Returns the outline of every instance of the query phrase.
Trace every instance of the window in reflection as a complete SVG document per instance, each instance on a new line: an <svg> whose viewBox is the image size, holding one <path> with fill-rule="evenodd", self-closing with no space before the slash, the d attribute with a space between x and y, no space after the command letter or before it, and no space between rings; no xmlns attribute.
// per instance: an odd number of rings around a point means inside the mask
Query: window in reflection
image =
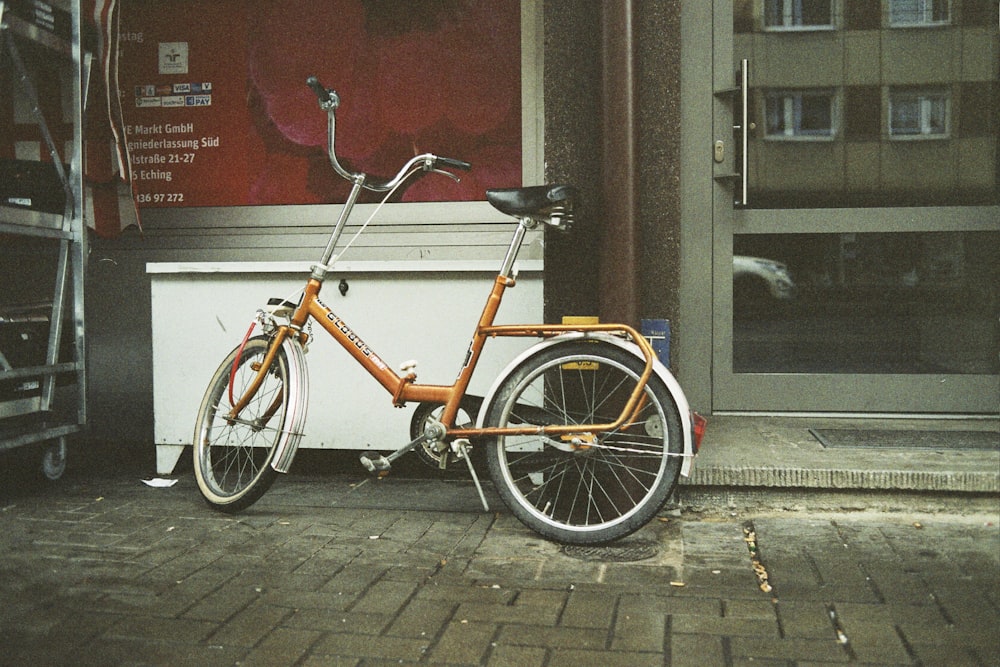
<svg viewBox="0 0 1000 667"><path fill-rule="evenodd" d="M1000 232L937 232L925 233L791 234L738 235L734 239L733 278L733 370L738 373L771 372L811 373L906 374L948 373L963 374L996 374L1000 370Z"/></svg>
<svg viewBox="0 0 1000 667"><path fill-rule="evenodd" d="M834 133L834 117L835 97L832 91L799 90L801 91L790 91L769 92L766 97L766 128L767 136L773 138L804 138L831 137Z"/></svg>
<svg viewBox="0 0 1000 667"><path fill-rule="evenodd" d="M757 208L791 208L992 205L1000 203L1000 41L996 0L734 0L734 60L748 59L750 68L748 159L749 204Z"/></svg>
<svg viewBox="0 0 1000 667"><path fill-rule="evenodd" d="M892 88L889 97L889 134L895 138L912 137L946 137L949 133L950 111L950 92L940 90L910 90Z"/></svg>
<svg viewBox="0 0 1000 667"><path fill-rule="evenodd" d="M890 12L890 26L923 26L944 25L950 23L950 0L890 0L889 4Z"/></svg>
<svg viewBox="0 0 1000 667"><path fill-rule="evenodd" d="M831 8L831 0L767 0L765 10L765 24L767 28L772 30L783 29L794 29L824 27L832 27L833 16Z"/></svg>

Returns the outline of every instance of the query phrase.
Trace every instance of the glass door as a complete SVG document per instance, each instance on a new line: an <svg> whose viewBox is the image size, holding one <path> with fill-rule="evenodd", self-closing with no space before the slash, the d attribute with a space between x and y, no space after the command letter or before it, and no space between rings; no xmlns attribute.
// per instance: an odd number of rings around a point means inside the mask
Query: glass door
<svg viewBox="0 0 1000 667"><path fill-rule="evenodd" d="M716 0L714 21L715 145L715 198L713 248L713 409L717 411L913 413L995 413L1000 411L1000 171L997 2L989 0Z"/></svg>

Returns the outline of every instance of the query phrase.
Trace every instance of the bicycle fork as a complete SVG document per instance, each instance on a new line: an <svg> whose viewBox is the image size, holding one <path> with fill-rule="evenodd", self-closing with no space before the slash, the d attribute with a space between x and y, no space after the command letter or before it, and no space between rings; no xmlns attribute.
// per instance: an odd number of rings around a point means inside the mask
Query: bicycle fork
<svg viewBox="0 0 1000 667"><path fill-rule="evenodd" d="M287 473L290 468L303 434L308 401L308 373L302 345L304 334L294 331L286 326L278 329L263 360L252 364L255 375L246 391L235 402L226 417L227 421L239 422L241 413L258 392L265 378L276 362L279 350L283 350L287 366L287 381L281 392L275 397L260 418L250 425L255 429L262 430L284 405L285 416L271 466L276 472ZM237 354L234 364L239 364L241 355Z"/></svg>

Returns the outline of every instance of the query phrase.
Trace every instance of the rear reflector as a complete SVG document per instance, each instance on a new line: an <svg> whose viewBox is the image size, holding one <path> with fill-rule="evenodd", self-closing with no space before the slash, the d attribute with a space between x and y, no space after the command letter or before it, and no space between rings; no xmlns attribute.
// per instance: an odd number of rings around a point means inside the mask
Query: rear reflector
<svg viewBox="0 0 1000 667"><path fill-rule="evenodd" d="M707 423L707 419L692 411L691 415L692 423L693 447L696 454L699 451L702 439L704 435Z"/></svg>

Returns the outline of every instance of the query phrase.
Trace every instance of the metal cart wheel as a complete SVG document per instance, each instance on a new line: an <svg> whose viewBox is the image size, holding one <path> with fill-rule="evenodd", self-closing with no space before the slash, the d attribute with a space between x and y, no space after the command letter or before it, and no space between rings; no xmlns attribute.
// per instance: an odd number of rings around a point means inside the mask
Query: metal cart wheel
<svg viewBox="0 0 1000 667"><path fill-rule="evenodd" d="M43 476L50 481L55 481L61 478L66 469L68 453L65 437L59 437L58 440L46 444L42 455L40 468Z"/></svg>

